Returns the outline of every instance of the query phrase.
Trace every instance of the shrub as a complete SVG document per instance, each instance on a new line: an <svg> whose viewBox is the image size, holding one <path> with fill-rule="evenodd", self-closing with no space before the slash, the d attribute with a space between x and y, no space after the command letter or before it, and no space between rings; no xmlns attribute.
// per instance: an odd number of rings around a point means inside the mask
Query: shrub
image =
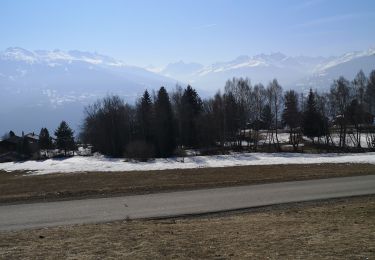
<svg viewBox="0 0 375 260"><path fill-rule="evenodd" d="M180 162L184 162L184 160L187 155L186 151L181 147L180 146L176 148L174 152L174 155L178 157L182 158L182 161Z"/></svg>

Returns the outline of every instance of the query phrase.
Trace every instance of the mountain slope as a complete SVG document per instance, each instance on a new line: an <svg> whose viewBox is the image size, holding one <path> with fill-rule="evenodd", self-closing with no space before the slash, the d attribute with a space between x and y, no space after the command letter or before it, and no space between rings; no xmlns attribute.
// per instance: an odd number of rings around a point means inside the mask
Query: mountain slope
<svg viewBox="0 0 375 260"><path fill-rule="evenodd" d="M54 90L67 91L78 91L99 92L116 90L117 91L125 91L129 94L134 94L138 93L140 89L160 86L166 84L174 84L175 80L153 73L142 68L127 65L112 58L102 55L76 51L64 52L57 50L51 52L45 51L38 51L32 52L19 48L10 48L0 54L0 87L4 88L21 90L26 88L41 89L53 88Z"/></svg>
<svg viewBox="0 0 375 260"><path fill-rule="evenodd" d="M338 79L341 75L350 80L354 79L359 70L363 70L363 72L367 75L373 70L375 70L375 49L369 49L368 51L362 52L349 53L334 59L325 64L322 64L318 66L311 76L305 78L295 83L297 89L305 89L312 88L317 89L323 91L327 91L332 84L333 80Z"/></svg>
<svg viewBox="0 0 375 260"><path fill-rule="evenodd" d="M251 57L244 55L227 62L219 62L202 68L196 67L195 70L190 69L188 65L182 62L168 65L165 70L163 70L159 73L176 78L184 78L186 82L192 83L196 87L212 92L224 86L225 81L233 77L246 77L250 78L253 84L260 83L266 84L276 77L285 88L293 88L299 90L304 90L311 87L323 90L327 90L334 79L343 76L351 80L355 75L361 69L367 74L375 68L375 61L374 59L375 49L370 49L362 52L352 52L336 57L311 57L305 56L289 57L281 53L262 54ZM187 71L189 72L181 76L181 71ZM178 69L170 69L171 66Z"/></svg>
<svg viewBox="0 0 375 260"><path fill-rule="evenodd" d="M120 95L130 102L134 102L135 97L143 92L146 88L155 89L161 86L174 87L176 80L148 71L142 68L127 65L110 57L94 53L75 51L64 52L59 50L49 51L30 51L19 48L9 48L0 54L0 89L1 93L0 100L0 135L6 131L13 129L17 131L38 129L42 126L53 128L63 119L69 121L74 129L78 129L84 106L93 101L110 93L115 93Z"/></svg>

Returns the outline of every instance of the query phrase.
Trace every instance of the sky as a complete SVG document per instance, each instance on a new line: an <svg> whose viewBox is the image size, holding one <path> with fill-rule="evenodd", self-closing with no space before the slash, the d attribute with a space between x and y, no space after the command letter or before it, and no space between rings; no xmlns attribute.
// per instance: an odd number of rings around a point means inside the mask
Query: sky
<svg viewBox="0 0 375 260"><path fill-rule="evenodd" d="M258 0L108 0L0 0L0 51L10 47L19 47L31 50L76 50L96 52L114 57L132 65L143 66L164 66L169 63L181 60L188 62L197 62L207 65L214 62L231 60L240 55L254 55L262 53L282 52L287 55L329 56L342 54L349 51L362 50L375 46L375 0L367 0Z"/></svg>

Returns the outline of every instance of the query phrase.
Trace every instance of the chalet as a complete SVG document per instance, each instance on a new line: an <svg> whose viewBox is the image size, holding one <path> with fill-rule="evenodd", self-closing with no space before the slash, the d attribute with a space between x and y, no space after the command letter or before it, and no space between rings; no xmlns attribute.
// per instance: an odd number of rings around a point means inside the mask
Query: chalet
<svg viewBox="0 0 375 260"><path fill-rule="evenodd" d="M35 133L31 133L24 135L24 133L21 137L16 135L12 132L10 132L8 137L0 141L0 162L11 161L22 159L32 158L34 159L39 158L40 153L39 144L39 136L34 134Z"/></svg>

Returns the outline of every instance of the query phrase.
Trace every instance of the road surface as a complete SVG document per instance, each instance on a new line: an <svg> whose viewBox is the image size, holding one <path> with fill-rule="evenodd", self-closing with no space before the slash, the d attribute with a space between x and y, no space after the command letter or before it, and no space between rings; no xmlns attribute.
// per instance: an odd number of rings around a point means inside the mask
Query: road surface
<svg viewBox="0 0 375 260"><path fill-rule="evenodd" d="M104 222L124 219L167 217L225 211L284 203L305 201L353 196L375 194L375 175L291 182L209 189L131 196L52 202L6 205L0 206L0 231L26 229L61 225L87 223Z"/></svg>

